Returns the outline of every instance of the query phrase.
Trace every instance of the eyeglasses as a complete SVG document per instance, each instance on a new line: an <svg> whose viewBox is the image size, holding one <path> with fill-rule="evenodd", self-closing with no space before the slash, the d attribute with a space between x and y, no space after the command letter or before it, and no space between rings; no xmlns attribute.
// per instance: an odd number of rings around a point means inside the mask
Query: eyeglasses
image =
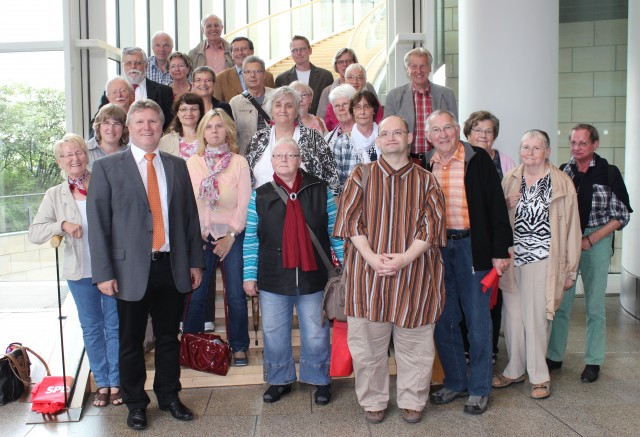
<svg viewBox="0 0 640 437"><path fill-rule="evenodd" d="M131 92L128 88L122 88L118 89L115 89L108 92L108 95L111 96L116 96L122 94L127 94Z"/></svg>
<svg viewBox="0 0 640 437"><path fill-rule="evenodd" d="M442 133L443 131L449 134L456 129L455 125L448 124L450 125L445 125L443 128L437 127L432 128L429 130L432 135L438 135Z"/></svg>
<svg viewBox="0 0 640 437"><path fill-rule="evenodd" d="M305 92L301 92L300 95L301 98L310 98L311 96L310 94Z"/></svg>
<svg viewBox="0 0 640 437"><path fill-rule="evenodd" d="M248 47L234 47L236 48L232 48L231 51L233 53L235 53L248 52L252 50Z"/></svg>
<svg viewBox="0 0 640 437"><path fill-rule="evenodd" d="M373 109L373 107L368 104L358 104L354 105L354 111L368 110Z"/></svg>
<svg viewBox="0 0 640 437"><path fill-rule="evenodd" d="M310 48L306 47L303 47L299 48L293 48L290 50L292 54L306 53L305 52Z"/></svg>
<svg viewBox="0 0 640 437"><path fill-rule="evenodd" d="M195 113L200 112L200 109L197 107L180 107L178 111L179 113L184 114L188 112L191 113Z"/></svg>
<svg viewBox="0 0 640 437"><path fill-rule="evenodd" d="M353 63L354 63L353 59L345 59L343 60L338 60L337 59L336 64L341 65L349 65Z"/></svg>
<svg viewBox="0 0 640 437"><path fill-rule="evenodd" d="M202 78L198 78L193 81L195 83L212 83L215 82L211 79Z"/></svg>
<svg viewBox="0 0 640 437"><path fill-rule="evenodd" d="M364 76L359 76L349 75L344 77L348 80L359 81L357 82L363 81L365 80Z"/></svg>
<svg viewBox="0 0 640 437"><path fill-rule="evenodd" d="M531 151L535 154L537 154L545 149L544 147L536 146L530 147L532 146L526 145L522 145L520 150L526 154L527 154Z"/></svg>
<svg viewBox="0 0 640 437"><path fill-rule="evenodd" d="M128 61L123 63L124 66L127 67L137 66L141 66L145 65L145 62L143 61Z"/></svg>
<svg viewBox="0 0 640 437"><path fill-rule="evenodd" d="M574 147L579 147L583 148L589 145L590 143L583 141L577 142L579 141L570 141L570 146L576 148Z"/></svg>
<svg viewBox="0 0 640 437"><path fill-rule="evenodd" d="M277 160L281 160L283 159L288 160L286 159L291 159L291 160L299 157L301 155L299 154L287 153L289 154L273 154L272 157Z"/></svg>
<svg viewBox="0 0 640 437"><path fill-rule="evenodd" d="M494 130L492 129L486 129L484 130L480 128L472 128L471 131L475 133L477 135L481 135L483 134L487 136L493 136L494 134Z"/></svg>
<svg viewBox="0 0 640 437"><path fill-rule="evenodd" d="M179 69L186 68L186 65L184 64L171 64L170 67L170 69Z"/></svg>
<svg viewBox="0 0 640 437"><path fill-rule="evenodd" d="M392 131L384 131L380 132L378 136L382 139L386 141L386 140L394 138L398 138L402 136L404 134L408 133L407 131L399 130L396 130Z"/></svg>
<svg viewBox="0 0 640 437"><path fill-rule="evenodd" d="M332 105L334 109L341 109L339 110L347 109L349 107L349 103L348 102L344 102L346 103Z"/></svg>
<svg viewBox="0 0 640 437"><path fill-rule="evenodd" d="M111 122L111 121L100 122L101 125L113 127L123 127L123 123L116 121Z"/></svg>
<svg viewBox="0 0 640 437"><path fill-rule="evenodd" d="M63 154L65 155L59 155L59 158L64 159L70 159L74 157L78 157L79 158L85 155L85 152L82 150L78 150L73 153Z"/></svg>
<svg viewBox="0 0 640 437"><path fill-rule="evenodd" d="M249 76L255 74L255 75L259 75L265 73L265 70L259 69L255 70L242 70L242 73L245 75Z"/></svg>

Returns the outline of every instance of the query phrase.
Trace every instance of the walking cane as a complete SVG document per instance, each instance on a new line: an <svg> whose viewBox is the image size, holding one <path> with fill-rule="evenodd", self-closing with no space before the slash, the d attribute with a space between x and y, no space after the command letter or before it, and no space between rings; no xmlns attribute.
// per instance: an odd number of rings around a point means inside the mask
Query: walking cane
<svg viewBox="0 0 640 437"><path fill-rule="evenodd" d="M50 242L51 246L55 249L56 271L58 302L58 307L59 313L58 317L59 321L60 339L62 360L63 380L63 385L65 404L65 409L68 409L68 396L66 384L66 369L64 348L62 314L61 289L60 284L59 261L59 251L58 249L61 243L63 237L59 235L56 235L51 238Z"/></svg>
<svg viewBox="0 0 640 437"><path fill-rule="evenodd" d="M252 296L251 299L252 310L253 320L253 326L255 334L255 345L258 346L258 333L260 314L259 300L258 296Z"/></svg>

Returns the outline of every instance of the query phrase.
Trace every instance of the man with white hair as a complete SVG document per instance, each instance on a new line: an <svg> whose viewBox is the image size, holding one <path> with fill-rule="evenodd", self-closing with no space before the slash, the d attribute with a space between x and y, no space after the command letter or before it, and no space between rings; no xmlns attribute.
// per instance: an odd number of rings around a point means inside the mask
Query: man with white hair
<svg viewBox="0 0 640 437"><path fill-rule="evenodd" d="M174 44L173 40L170 35L162 31L158 31L153 36L151 40L151 47L154 55L148 58L147 78L151 80L168 86L172 81L167 65L167 59L173 50Z"/></svg>
<svg viewBox="0 0 640 437"><path fill-rule="evenodd" d="M224 26L221 19L217 16L213 14L209 14L201 20L201 29L205 39L190 51L189 54L194 69L200 66L207 66L213 69L216 74L217 74L228 68L232 67L234 64L231 54L230 44L221 37Z"/></svg>
<svg viewBox="0 0 640 437"><path fill-rule="evenodd" d="M122 78L129 82L133 89L133 97L132 102L142 99L150 99L156 102L162 109L164 116L164 122L163 131L167 127L173 116L171 109L173 101L173 92L171 88L166 85L161 84L147 78L146 73L148 62L145 52L140 47L129 47L123 49L121 56ZM103 94L99 108L103 106L109 102L107 96Z"/></svg>

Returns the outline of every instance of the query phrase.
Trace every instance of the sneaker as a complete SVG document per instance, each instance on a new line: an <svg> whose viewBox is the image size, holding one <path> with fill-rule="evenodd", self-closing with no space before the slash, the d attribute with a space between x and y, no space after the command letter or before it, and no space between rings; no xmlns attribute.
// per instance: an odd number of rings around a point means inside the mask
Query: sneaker
<svg viewBox="0 0 640 437"><path fill-rule="evenodd" d="M421 411L412 410L408 409L401 409L401 415L405 422L410 423L410 424L417 423L421 421L422 413Z"/></svg>
<svg viewBox="0 0 640 437"><path fill-rule="evenodd" d="M213 332L215 331L215 327L214 323L210 321L211 322L205 322L204 328L204 332L206 333Z"/></svg>
<svg viewBox="0 0 640 437"><path fill-rule="evenodd" d="M524 380L524 374L516 379L512 379L507 377L503 374L493 375L492 383L492 387L497 388L503 388L515 383L522 383Z"/></svg>
<svg viewBox="0 0 640 437"><path fill-rule="evenodd" d="M385 410L380 410L378 411L365 411L364 414L365 419L368 423L373 424L377 424L381 423L384 419L385 415Z"/></svg>
<svg viewBox="0 0 640 437"><path fill-rule="evenodd" d="M447 404L455 400L456 398L465 397L468 395L468 391L458 392L454 391L447 388L443 388L430 395L430 400L432 404L438 405L442 405Z"/></svg>
<svg viewBox="0 0 640 437"><path fill-rule="evenodd" d="M248 365L248 356L246 351L244 350L240 350L233 353L233 358L235 366L239 367Z"/></svg>
<svg viewBox="0 0 640 437"><path fill-rule="evenodd" d="M590 383L594 382L598 379L599 375L600 366L598 365L591 365L587 364L584 369L581 375L581 381L586 383Z"/></svg>
<svg viewBox="0 0 640 437"><path fill-rule="evenodd" d="M546 361L548 368L549 371L556 370L561 368L563 363L562 361L557 361L547 358L546 357Z"/></svg>
<svg viewBox="0 0 640 437"><path fill-rule="evenodd" d="M488 396L470 396L464 406L464 412L468 414L478 415L482 414L487 410L488 400Z"/></svg>

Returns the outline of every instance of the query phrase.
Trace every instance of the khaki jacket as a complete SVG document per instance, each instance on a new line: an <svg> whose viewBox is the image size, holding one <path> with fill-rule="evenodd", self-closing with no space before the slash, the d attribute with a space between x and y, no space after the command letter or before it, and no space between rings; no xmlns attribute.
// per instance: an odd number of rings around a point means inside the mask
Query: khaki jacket
<svg viewBox="0 0 640 437"><path fill-rule="evenodd" d="M42 244L48 241L55 235L64 236L64 251L62 275L65 280L81 280L83 275L83 247L82 240L71 237L62 230L62 223L66 221L76 224L82 224L82 218L69 187L66 181L61 184L48 189L33 221L29 228L28 235L29 241L34 244ZM84 238L88 238L88 229L83 229Z"/></svg>
<svg viewBox="0 0 640 437"><path fill-rule="evenodd" d="M556 167L549 163L552 191L552 197L549 209L549 213L551 237L550 250L547 267L546 296L546 311L548 320L553 320L554 315L562 300L566 278L576 279L581 249L581 233L576 191L571 179ZM520 189L524 168L521 164L506 175L502 181L502 185L505 196L518 193ZM517 287L513 267L505 272L500 281L500 287L503 292L517 292ZM515 218L515 208L508 210L511 225L513 229ZM513 247L509 250L512 254Z"/></svg>

